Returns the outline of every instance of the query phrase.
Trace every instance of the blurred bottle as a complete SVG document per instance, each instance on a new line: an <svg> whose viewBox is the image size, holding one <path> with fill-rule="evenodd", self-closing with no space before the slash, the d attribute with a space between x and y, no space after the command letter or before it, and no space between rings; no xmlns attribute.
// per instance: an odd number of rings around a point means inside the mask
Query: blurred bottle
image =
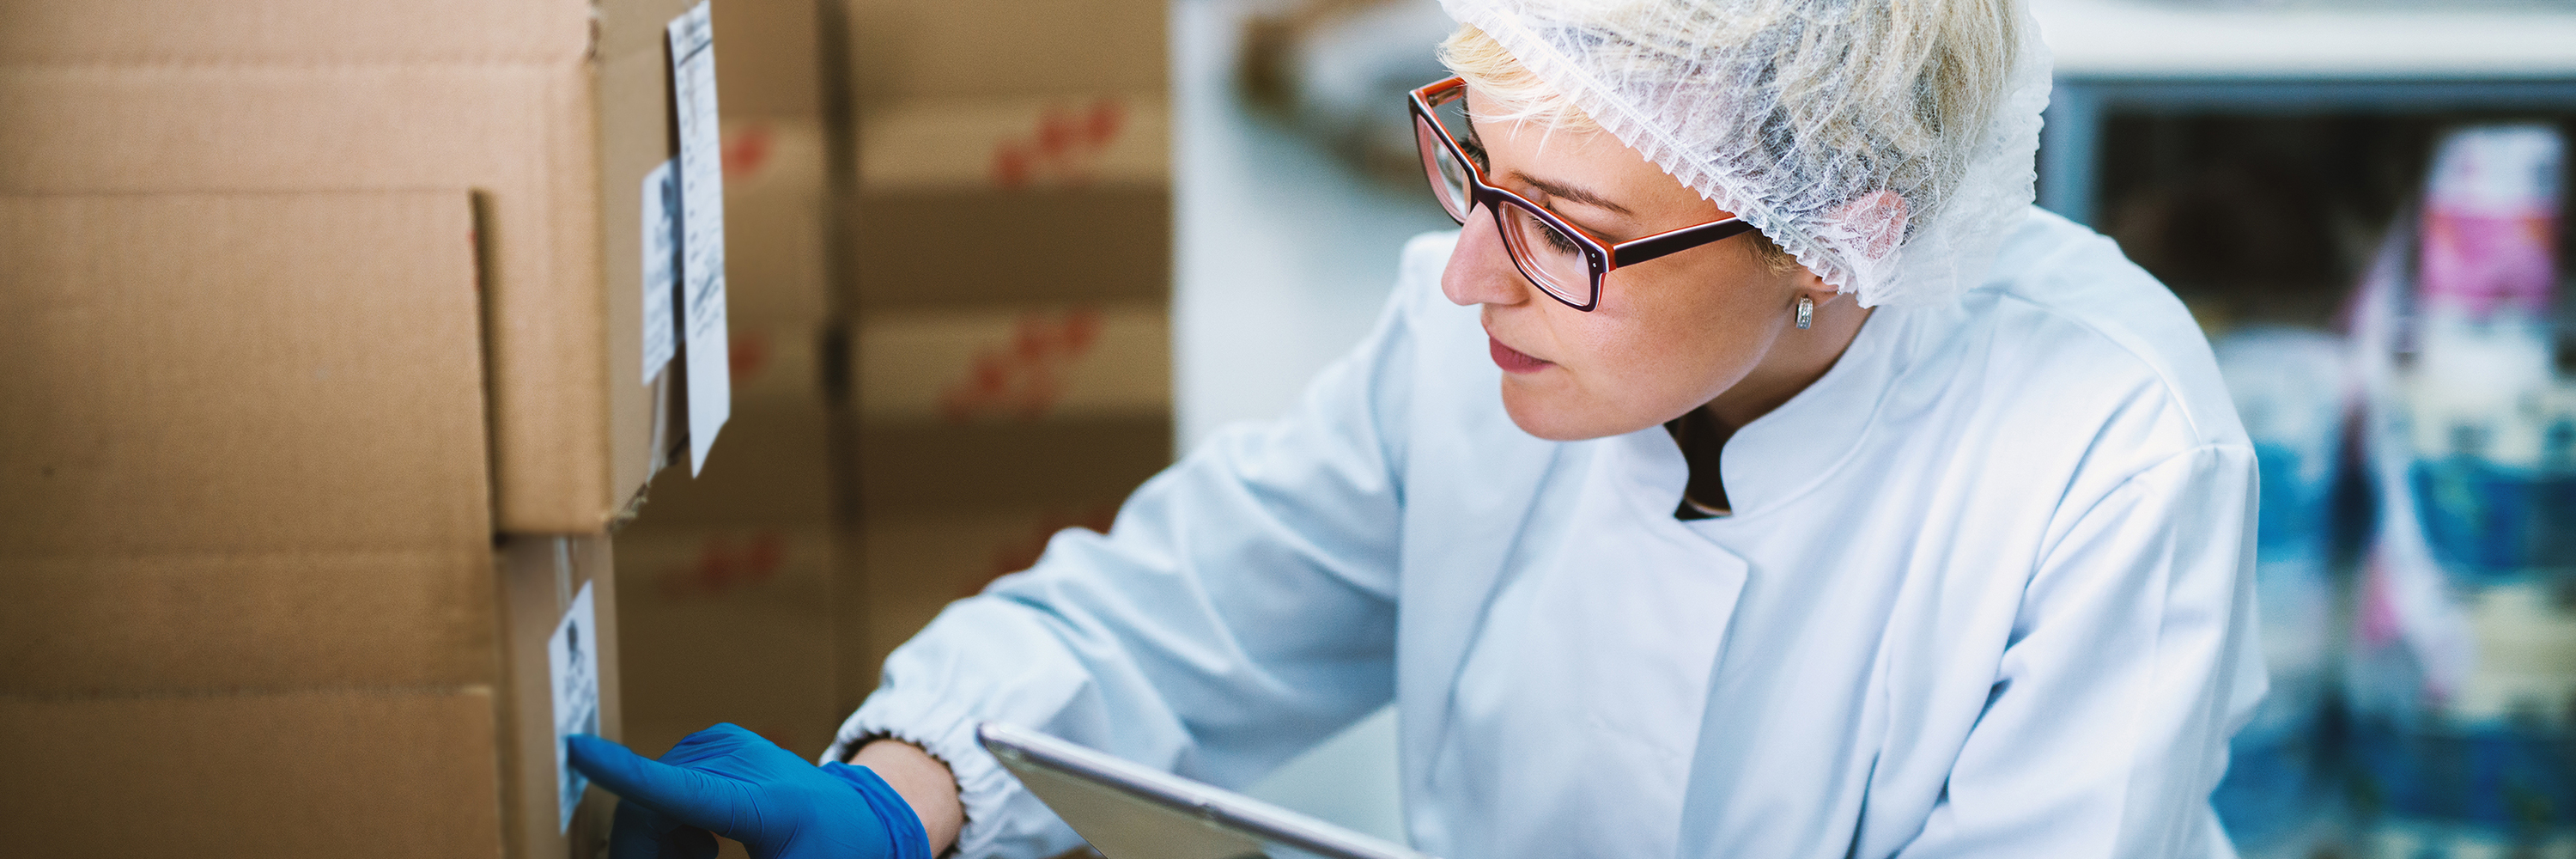
<svg viewBox="0 0 2576 859"><path fill-rule="evenodd" d="M2548 319L2553 289L2563 141L2546 126L2501 126L2463 129L2443 141L2426 191L2418 269L2419 361L2408 398L2416 459L2411 479L2434 554L2446 569L2486 584L2512 580L2537 568L2546 515L2539 508L2546 444L2559 418L2552 394L2553 342Z"/></svg>
<svg viewBox="0 0 2576 859"><path fill-rule="evenodd" d="M2576 600L2568 585L2576 550L2576 389L2555 373L2553 307L2564 141L2548 126L2469 127L2443 139L2427 185L2415 264L2416 361L2382 393L2392 420L2371 437L2383 511L2356 621L2356 647L2348 675L2353 706L2351 754L2361 855L2396 859L2576 855Z"/></svg>
<svg viewBox="0 0 2576 859"><path fill-rule="evenodd" d="M2333 583L2333 491L2340 470L2347 404L2344 342L2328 334L2288 328L2250 328L2233 332L2214 345L2219 363L2258 457L2261 503L2257 539L2257 589L2270 694L2232 743L2230 769L2211 799L2239 852L2249 857L2296 859L2312 853L2331 822L2332 798L2321 736L2334 671Z"/></svg>

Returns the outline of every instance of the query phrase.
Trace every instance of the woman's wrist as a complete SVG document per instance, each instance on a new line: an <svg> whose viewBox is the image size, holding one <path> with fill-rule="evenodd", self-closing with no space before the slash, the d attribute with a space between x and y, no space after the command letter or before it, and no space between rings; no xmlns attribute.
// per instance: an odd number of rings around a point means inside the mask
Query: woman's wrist
<svg viewBox="0 0 2576 859"><path fill-rule="evenodd" d="M909 804L920 820L934 855L944 854L952 847L964 821L964 813L955 776L947 765L918 746L889 737L863 742L847 762L871 769Z"/></svg>

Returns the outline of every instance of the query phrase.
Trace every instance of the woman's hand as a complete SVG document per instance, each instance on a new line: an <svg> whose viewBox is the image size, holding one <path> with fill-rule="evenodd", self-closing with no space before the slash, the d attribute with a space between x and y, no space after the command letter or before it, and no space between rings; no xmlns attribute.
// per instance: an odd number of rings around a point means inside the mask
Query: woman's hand
<svg viewBox="0 0 2576 859"><path fill-rule="evenodd" d="M743 842L754 859L841 859L932 859L930 842L920 820L904 797L867 767L833 763L817 767L749 731L731 724L720 724L687 737L658 761L646 759L616 743L583 734L570 737L569 762L622 799L610 837L612 859L712 859L716 852L710 833Z"/></svg>

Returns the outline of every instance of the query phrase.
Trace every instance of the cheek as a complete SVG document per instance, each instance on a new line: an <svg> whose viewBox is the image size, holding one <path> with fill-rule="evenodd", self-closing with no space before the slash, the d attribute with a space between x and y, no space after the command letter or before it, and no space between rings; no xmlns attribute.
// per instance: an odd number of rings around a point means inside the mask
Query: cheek
<svg viewBox="0 0 2576 859"><path fill-rule="evenodd" d="M1768 347L1767 317L1757 311L1759 284L1742 284L1742 289L1702 278L1672 278L1649 289L1632 290L1630 306L1573 332L1596 370L1642 395L1648 387L1666 396L1698 396L1703 403L1742 376Z"/></svg>
<svg viewBox="0 0 2576 859"><path fill-rule="evenodd" d="M1656 280L1634 278L1614 297L1605 291L1604 307L1590 314L1570 310L1546 315L1547 328L1561 353L1562 372L1506 381L1506 394L1516 394L1515 409L1588 410L1607 433L1626 432L1666 420L1713 398L1744 377L1770 348L1779 327L1766 311L1773 303L1769 281L1710 271L1706 265L1697 270L1675 270Z"/></svg>

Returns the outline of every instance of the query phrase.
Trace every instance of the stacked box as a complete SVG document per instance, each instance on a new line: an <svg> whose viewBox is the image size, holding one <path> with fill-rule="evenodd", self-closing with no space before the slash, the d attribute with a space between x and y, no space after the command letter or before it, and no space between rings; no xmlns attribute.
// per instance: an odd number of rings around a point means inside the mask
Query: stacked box
<svg viewBox="0 0 2576 859"><path fill-rule="evenodd" d="M856 0L848 9L858 109L855 202L847 233L850 278L842 298L851 342L843 480L854 505L843 522L846 559L839 707L846 713L871 691L884 656L947 603L1033 561L1049 533L1064 527L1105 528L1119 501L1172 459L1169 306L1172 218L1163 3L975 0L935 8L896 0Z"/></svg>
<svg viewBox="0 0 2576 859"><path fill-rule="evenodd" d="M831 595L838 554L832 527L836 493L832 484L826 415L816 377L816 338L810 326L751 327L737 323L732 330L735 411L705 471L693 478L669 476L658 482L637 518L614 537L628 585L619 609L625 641L627 738L640 751L656 755L690 733L720 722L734 722L805 756L822 752L837 721L833 697L835 635Z"/></svg>
<svg viewBox="0 0 2576 859"><path fill-rule="evenodd" d="M0 21L0 263L0 467L0 747L14 763L0 779L0 825L31 855L592 855L600 829L599 794L572 820L559 814L550 638L582 592L600 615L583 648L597 660L598 731L619 734L617 590L606 536L671 450L673 393L643 368L642 178L674 153L665 25L688 8L684 0L479 0L418 6L279 0L224 4L109 0L79 4L13 4Z"/></svg>
<svg viewBox="0 0 2576 859"><path fill-rule="evenodd" d="M665 476L615 539L628 585L619 608L624 641L625 737L638 751L656 755L693 732L722 721L739 724L803 755L820 754L833 728L834 631L831 591L838 556L831 526L836 508L821 345L830 339L826 217L832 200L821 112L818 7L812 0L741 0L717 4L714 24L727 49L718 56L724 128L727 260L733 412L703 473Z"/></svg>
<svg viewBox="0 0 2576 859"><path fill-rule="evenodd" d="M0 779L0 820L38 855L354 854L563 856L574 848L557 817L545 641L577 587L595 582L599 605L616 604L606 547L597 537L494 537L472 208L464 191L49 195L0 196L0 352L9 367L0 394L22 407L0 411L0 649L0 731L13 764ZM603 732L616 732L614 627L602 627ZM596 829L576 820L572 840Z"/></svg>

